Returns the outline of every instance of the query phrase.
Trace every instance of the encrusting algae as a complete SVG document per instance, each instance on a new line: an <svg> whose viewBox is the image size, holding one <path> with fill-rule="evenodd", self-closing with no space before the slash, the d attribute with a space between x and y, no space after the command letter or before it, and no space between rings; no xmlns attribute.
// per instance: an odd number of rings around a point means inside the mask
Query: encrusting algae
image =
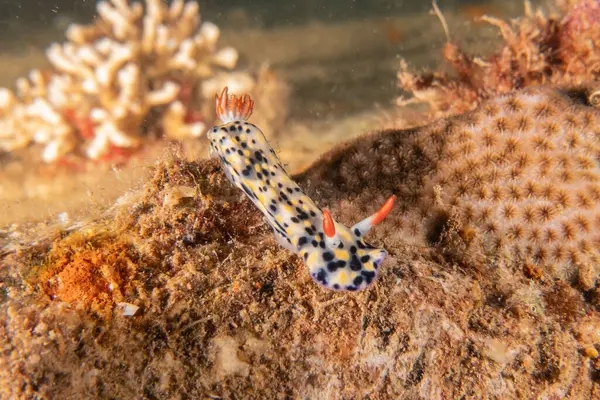
<svg viewBox="0 0 600 400"><path fill-rule="evenodd" d="M133 279L142 261L136 258L136 254L131 245L114 237L110 237L102 233L98 234L92 231L85 233L75 232L64 239L56 241L50 250L46 261L40 268L35 279L40 282L41 289L53 299L70 303L78 303L91 310L101 314L110 313L114 305L123 299L123 293L131 288Z"/></svg>

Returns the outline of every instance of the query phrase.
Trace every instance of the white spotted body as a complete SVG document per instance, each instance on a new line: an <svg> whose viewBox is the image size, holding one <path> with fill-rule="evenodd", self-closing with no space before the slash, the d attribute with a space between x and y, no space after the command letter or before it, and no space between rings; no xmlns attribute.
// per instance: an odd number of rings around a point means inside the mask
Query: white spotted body
<svg viewBox="0 0 600 400"><path fill-rule="evenodd" d="M388 200L382 209L372 216L360 222L350 229L333 221L329 213L320 209L289 176L260 129L246 120L252 111L253 102L247 95L243 98L228 97L226 88L217 100L217 112L224 125L214 127L206 133L210 141L210 155L219 158L227 176L232 183L242 190L264 215L282 246L302 257L309 268L311 277L325 287L336 290L360 290L370 285L376 277L379 266L387 254L386 250L374 248L361 240L371 226L381 221L393 206L393 196Z"/></svg>

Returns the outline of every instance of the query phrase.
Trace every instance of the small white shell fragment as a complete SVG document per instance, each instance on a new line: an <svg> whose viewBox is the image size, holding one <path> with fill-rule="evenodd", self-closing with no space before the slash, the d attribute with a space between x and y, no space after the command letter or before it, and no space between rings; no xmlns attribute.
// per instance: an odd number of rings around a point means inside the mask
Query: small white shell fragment
<svg viewBox="0 0 600 400"><path fill-rule="evenodd" d="M163 201L163 205L168 207L172 207L178 205L183 198L190 198L195 196L196 189L192 187L181 185L170 188L165 195Z"/></svg>
<svg viewBox="0 0 600 400"><path fill-rule="evenodd" d="M133 304L124 302L121 302L116 305L122 309L122 311L121 315L124 316L133 316L139 309L139 307Z"/></svg>
<svg viewBox="0 0 600 400"><path fill-rule="evenodd" d="M65 224L65 225L70 223L70 217L68 213L66 212L62 212L57 215L57 219L61 224Z"/></svg>

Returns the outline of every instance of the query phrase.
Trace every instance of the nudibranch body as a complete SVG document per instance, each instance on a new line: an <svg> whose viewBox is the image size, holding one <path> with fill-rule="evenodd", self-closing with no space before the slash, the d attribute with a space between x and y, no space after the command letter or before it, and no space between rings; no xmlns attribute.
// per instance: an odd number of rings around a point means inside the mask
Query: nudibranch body
<svg viewBox="0 0 600 400"><path fill-rule="evenodd" d="M320 284L330 289L354 291L364 289L374 281L381 263L387 254L386 250L374 248L362 239L372 226L383 220L393 207L395 196L390 197L378 212L349 228L335 222L327 210L321 210L289 176L260 129L247 121L252 112L253 102L248 95L242 97L228 96L226 87L220 96L216 97L217 115L224 125L214 127L207 132L211 157L218 157L229 180L244 192L247 196L265 216L279 243L285 248L299 255L309 268L311 277Z"/></svg>

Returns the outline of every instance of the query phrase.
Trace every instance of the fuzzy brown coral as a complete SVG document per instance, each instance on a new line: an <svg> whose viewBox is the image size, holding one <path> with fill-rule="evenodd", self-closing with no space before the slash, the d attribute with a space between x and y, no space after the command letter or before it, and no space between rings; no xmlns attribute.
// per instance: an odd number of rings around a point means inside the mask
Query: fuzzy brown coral
<svg viewBox="0 0 600 400"><path fill-rule="evenodd" d="M596 93L594 86L569 89L533 88L489 100L476 110L454 119L441 120L428 127L410 131L387 131L345 147L328 155L300 177L302 182L319 182L311 186L311 192L334 204L344 223L352 216L368 213L367 208L393 193L399 198L398 211L383 229L390 240L409 241L421 246L442 243L461 260L470 257L470 265L476 260L515 265L531 264L543 269L547 275L575 282L581 270L593 267L588 276L597 276L600 251L599 223L600 219L600 174L596 163L600 156L599 137L600 111L587 100Z"/></svg>
<svg viewBox="0 0 600 400"><path fill-rule="evenodd" d="M4 257L0 277L0 393L7 398L325 398L329 399L372 398L562 398L595 399L600 395L597 348L600 343L600 318L593 288L582 292L563 280L540 278L529 278L500 254L496 260L482 260L476 250L495 237L478 218L453 237L466 215L452 211L480 201L459 191L461 179L441 179L471 158L460 158L451 150L496 139L483 148L500 155L510 132L524 145L535 142L534 126L547 124L552 108L570 111L575 125L561 132L579 139L561 151L595 151L594 129L574 129L591 125L598 117L598 110L581 102L587 92L579 90L532 89L522 94L495 99L473 113L413 131L390 131L363 138L332 151L297 179L321 206L330 206L343 223L349 223L392 191L400 195L394 218L374 232L373 243L383 245L391 253L372 289L358 293L334 293L315 286L301 260L278 246L258 211L229 184L215 161L186 162L176 155L160 162L143 189L120 199L104 225L112 237L133 247L134 260L144 260L123 292L123 300L141 307L134 317L123 316L118 310L101 320L87 309L49 298L39 286L25 284L20 276L27 275L34 284L36 273L27 274L27 267L48 255L38 247ZM489 136L481 127L496 129L498 125L489 123L520 99L521 108L505 121L508 127L533 110L538 111L528 135L512 129ZM482 179L504 179L512 164L496 159L497 172L490 166L474 169L468 176L483 172ZM439 246L409 246L411 229L435 241L449 237ZM573 182L583 182L598 171L577 163L572 165ZM443 259L450 249L462 252L459 265ZM540 171L531 166L515 184ZM489 220L502 222L502 215L492 211ZM586 269L577 280L586 282L591 274ZM421 235L414 241L429 244ZM457 141L469 128L471 135ZM561 175L563 167L549 173ZM568 214L567 208L553 218Z"/></svg>
<svg viewBox="0 0 600 400"><path fill-rule="evenodd" d="M600 4L593 0L557 1L562 14L548 17L540 10L534 11L529 3L525 1L525 16L509 22L483 15L480 20L498 27L503 40L501 48L489 55L476 56L467 54L458 44L449 41L443 48L442 56L452 69L451 73L433 73L417 74L409 70L407 63L403 61L398 75L400 87L413 95L413 99L400 99L399 103L422 102L429 104L436 116L460 113L474 108L483 100L495 95L505 93L532 85L547 84L559 84L574 85L596 80L599 76L600 46L598 39L600 35Z"/></svg>

